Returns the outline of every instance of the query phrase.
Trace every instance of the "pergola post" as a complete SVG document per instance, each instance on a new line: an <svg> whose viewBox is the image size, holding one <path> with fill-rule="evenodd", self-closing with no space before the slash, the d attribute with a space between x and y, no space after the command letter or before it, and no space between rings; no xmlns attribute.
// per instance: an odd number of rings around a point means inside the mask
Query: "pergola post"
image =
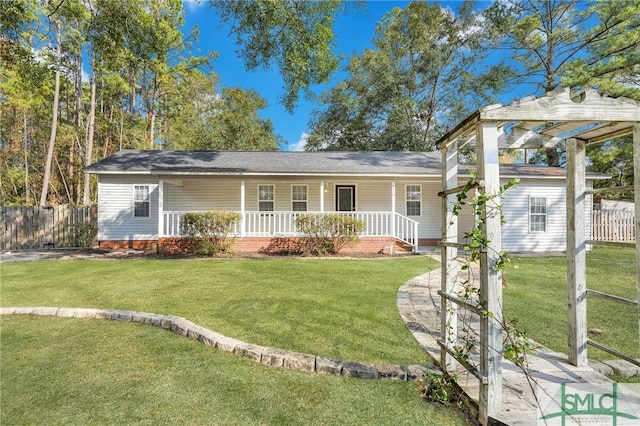
<svg viewBox="0 0 640 426"><path fill-rule="evenodd" d="M567 239L566 244L567 273L568 357L569 363L578 367L585 367L587 363L587 334L586 327L587 305L586 278L586 238L585 225L586 221L585 212L586 205L585 160L585 141L570 137L566 142L567 171L566 208Z"/></svg>
<svg viewBox="0 0 640 426"><path fill-rule="evenodd" d="M486 247L480 255L480 300L485 304L484 309L492 315L480 315L480 361L483 378L480 387L479 420L482 425L488 424L488 418L497 416L501 412L502 404L502 272L497 267L502 254L500 197L486 203L482 215L480 229L488 240ZM500 189L498 139L497 123L490 121L478 123L476 131L477 141L477 162L478 180L483 183L482 191L487 195L496 197Z"/></svg>
<svg viewBox="0 0 640 426"><path fill-rule="evenodd" d="M458 270L457 255L457 248L443 244L441 254L441 289L444 294L455 294ZM441 332L442 340L447 347L452 350L457 340L457 305L442 294L441 299ZM442 241L446 243L456 243L458 236L458 216L453 214L453 209L456 198L456 193L442 196ZM442 187L444 191L457 187L458 183L458 168L457 157L458 153L457 144L453 143L441 150L443 167L442 180ZM451 370L454 366L454 358L444 350L440 350L441 369L446 372Z"/></svg>
<svg viewBox="0 0 640 426"><path fill-rule="evenodd" d="M634 175L634 192L635 214L635 223L636 259L636 265L637 271L636 278L637 284L638 300L640 300L640 122L635 122L633 129L633 153ZM640 306L638 311L638 315L639 327L640 325Z"/></svg>

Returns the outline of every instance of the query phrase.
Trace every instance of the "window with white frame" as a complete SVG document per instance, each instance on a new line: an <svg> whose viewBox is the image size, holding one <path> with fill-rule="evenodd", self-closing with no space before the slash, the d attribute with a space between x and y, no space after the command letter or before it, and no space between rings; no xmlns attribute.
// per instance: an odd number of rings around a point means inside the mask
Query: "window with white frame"
<svg viewBox="0 0 640 426"><path fill-rule="evenodd" d="M134 217L150 217L150 206L149 185L134 185Z"/></svg>
<svg viewBox="0 0 640 426"><path fill-rule="evenodd" d="M308 200L307 195L307 185L292 185L292 211L307 211Z"/></svg>
<svg viewBox="0 0 640 426"><path fill-rule="evenodd" d="M406 216L421 216L421 185L406 185Z"/></svg>
<svg viewBox="0 0 640 426"><path fill-rule="evenodd" d="M529 198L529 232L547 232L547 201L546 197L533 197L533 196Z"/></svg>
<svg viewBox="0 0 640 426"><path fill-rule="evenodd" d="M274 192L274 185L258 185L258 211L274 211Z"/></svg>

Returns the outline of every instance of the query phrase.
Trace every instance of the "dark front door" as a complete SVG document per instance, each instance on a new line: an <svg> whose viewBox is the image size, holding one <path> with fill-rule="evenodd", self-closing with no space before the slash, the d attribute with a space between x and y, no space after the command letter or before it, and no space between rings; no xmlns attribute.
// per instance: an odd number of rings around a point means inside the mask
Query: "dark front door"
<svg viewBox="0 0 640 426"><path fill-rule="evenodd" d="M355 185L337 185L336 188L336 211L355 211Z"/></svg>

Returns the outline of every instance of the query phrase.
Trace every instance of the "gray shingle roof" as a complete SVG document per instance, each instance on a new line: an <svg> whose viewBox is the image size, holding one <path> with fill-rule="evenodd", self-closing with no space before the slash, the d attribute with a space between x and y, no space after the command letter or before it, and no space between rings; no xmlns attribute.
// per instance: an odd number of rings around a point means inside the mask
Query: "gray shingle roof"
<svg viewBox="0 0 640 426"><path fill-rule="evenodd" d="M440 175L440 153L398 152L296 152L274 151L147 151L123 150L86 168L87 173L174 173L197 174L305 174L404 175Z"/></svg>
<svg viewBox="0 0 640 426"><path fill-rule="evenodd" d="M399 176L406 175L439 177L441 173L441 154L437 152L299 152L273 151L168 151L146 150L124 150L86 167L85 172L95 174L214 174L267 175L342 175ZM521 164L500 164L501 175L508 177L565 177L565 169ZM468 170L476 167L461 165L459 172L464 175ZM590 173L589 178L606 178L606 175Z"/></svg>

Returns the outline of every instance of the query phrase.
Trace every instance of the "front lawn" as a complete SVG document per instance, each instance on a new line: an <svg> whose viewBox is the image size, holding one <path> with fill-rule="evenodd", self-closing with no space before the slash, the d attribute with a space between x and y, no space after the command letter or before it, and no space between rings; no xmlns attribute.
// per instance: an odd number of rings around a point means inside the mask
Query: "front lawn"
<svg viewBox="0 0 640 426"><path fill-rule="evenodd" d="M507 286L503 291L504 315L507 319L517 318L520 324L534 340L552 349L563 353L567 353L567 322L566 257L523 257L513 259L506 272ZM620 304L590 295L587 302L587 325L589 329L596 328L604 332L599 335L589 335L589 338L630 355L640 358L638 324L638 309L632 306ZM597 246L587 256L587 288L637 301L636 267L635 249ZM615 359L614 356L589 346L588 351L589 358L598 360Z"/></svg>
<svg viewBox="0 0 640 426"><path fill-rule="evenodd" d="M415 383L354 379L268 367L159 329L140 324L109 321L43 317L1 317L0 402L0 424L7 425L311 425L410 425L465 425L459 410L426 403L420 399ZM404 345L414 344L408 339Z"/></svg>
<svg viewBox="0 0 640 426"><path fill-rule="evenodd" d="M406 281L439 265L426 256L409 256L404 258L360 260L303 258L164 260L85 260L49 261L3 264L1 270L2 306L41 306L76 307L133 310L180 316L230 337L254 344L360 362L386 364L425 364L427 358L400 318L396 304L397 288Z"/></svg>

